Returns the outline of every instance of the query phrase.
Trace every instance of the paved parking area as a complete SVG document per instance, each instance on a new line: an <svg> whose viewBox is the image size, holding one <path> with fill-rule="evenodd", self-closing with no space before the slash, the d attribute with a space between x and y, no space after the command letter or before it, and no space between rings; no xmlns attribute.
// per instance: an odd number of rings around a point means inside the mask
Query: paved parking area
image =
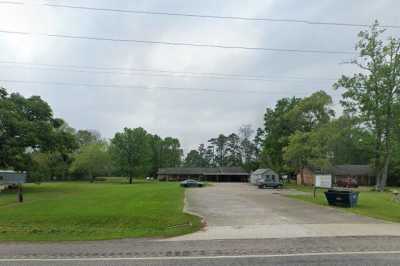
<svg viewBox="0 0 400 266"><path fill-rule="evenodd" d="M279 190L265 189L259 189L252 185L240 183L217 183L212 186L201 189L192 189L187 191L187 210L199 214L205 218L209 226L240 225L257 225L301 224L320 223L324 224L331 223L380 223L380 221L366 217L359 216L339 210L311 204L281 196Z"/></svg>
<svg viewBox="0 0 400 266"><path fill-rule="evenodd" d="M279 190L262 190L249 184L237 183L217 183L201 189L188 189L186 193L186 211L203 216L207 227L201 232L174 238L178 240L251 238L274 238L295 237L340 236L363 235L400 235L400 225L353 214L339 209L320 206L284 197Z"/></svg>

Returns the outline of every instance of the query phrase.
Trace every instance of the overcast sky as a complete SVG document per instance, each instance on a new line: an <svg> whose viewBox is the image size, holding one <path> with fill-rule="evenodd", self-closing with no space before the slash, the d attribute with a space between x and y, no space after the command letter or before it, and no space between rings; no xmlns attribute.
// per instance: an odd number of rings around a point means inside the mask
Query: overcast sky
<svg viewBox="0 0 400 266"><path fill-rule="evenodd" d="M0 30L30 32L29 36L0 32L0 85L27 96L40 95L51 105L56 116L63 118L75 129L95 129L108 138L125 127L143 127L151 133L166 136L178 137L186 151L221 133L228 134L236 131L242 124L252 124L254 128L262 126L263 115L267 107L272 107L279 98L291 96L303 97L323 88L333 96L337 104L340 94L331 89L332 81L342 74L349 74L355 71L354 67L341 63L352 58L352 54L307 54L253 50L227 49L73 39L53 38L41 34L64 34L119 39L127 39L274 48L341 51L353 52L357 33L363 28L295 23L233 20L107 12L44 6L45 3L117 9L124 9L226 16L255 17L369 24L376 18L383 24L400 25L400 1L330 0L271 0L249 1L205 0L201 1L187 0L176 1L152 0L135 1L83 0L48 1L32 0L15 0L25 4L19 5L0 3ZM145 69L183 72L216 73L266 76L268 80L223 79L201 76L179 75L162 72L149 72L127 71L127 69ZM73 68L69 71L59 68L31 65L4 64L7 61L24 63L113 68L121 69L101 71ZM21 81L59 82L59 84L16 83L11 80ZM112 87L79 86L75 83L108 85ZM387 33L399 37L400 29L391 29Z"/></svg>

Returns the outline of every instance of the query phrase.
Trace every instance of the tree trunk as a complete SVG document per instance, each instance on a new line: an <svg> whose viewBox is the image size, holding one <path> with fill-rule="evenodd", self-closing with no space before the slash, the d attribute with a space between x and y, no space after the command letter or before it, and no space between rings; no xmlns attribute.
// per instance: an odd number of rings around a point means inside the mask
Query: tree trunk
<svg viewBox="0 0 400 266"><path fill-rule="evenodd" d="M89 173L90 183L94 183L95 179L94 176L93 176L91 171L89 171Z"/></svg>
<svg viewBox="0 0 400 266"><path fill-rule="evenodd" d="M303 165L300 169L301 184L302 185L304 185L304 167Z"/></svg>
<svg viewBox="0 0 400 266"><path fill-rule="evenodd" d="M381 176L379 181L379 191L382 192L384 191L387 181L388 175L388 171L390 160L390 155L388 154L385 158L384 166L383 167Z"/></svg>
<svg viewBox="0 0 400 266"><path fill-rule="evenodd" d="M131 175L129 178L129 184L132 184L133 182L133 177Z"/></svg>

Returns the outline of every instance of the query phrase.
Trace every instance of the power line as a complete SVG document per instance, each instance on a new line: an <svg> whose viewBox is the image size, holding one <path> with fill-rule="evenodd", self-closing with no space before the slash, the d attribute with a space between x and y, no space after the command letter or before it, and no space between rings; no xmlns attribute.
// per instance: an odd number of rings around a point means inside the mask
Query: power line
<svg viewBox="0 0 400 266"><path fill-rule="evenodd" d="M236 16L227 16L207 15L188 13L169 12L153 11L138 10L126 9L121 9L101 8L84 6L66 5L46 3L45 6L60 8L78 9L85 10L107 12L136 14L151 15L175 16L188 17L202 18L208 19L231 20L253 21L270 22L293 23L299 23L313 25L327 25L331 26L354 27L368 27L371 25L365 24L352 23L336 22L328 22L307 20L295 19L289 19L265 18L246 17ZM379 27L386 28L392 28L399 29L400 27L399 25L382 25Z"/></svg>
<svg viewBox="0 0 400 266"><path fill-rule="evenodd" d="M65 71L79 73L109 74L128 75L134 75L156 77L165 77L188 78L201 78L223 80L231 80L254 81L268 82L297 81L311 80L324 81L333 81L337 79L329 79L317 78L309 79L311 78L290 77L274 78L266 77L258 76L260 77L244 76L222 76L210 75L199 73L193 74L193 72L185 72L161 73L166 71L157 72L156 70L142 69L140 70L136 69L133 71L148 72L146 73L134 73L130 71L129 72L111 71L84 69L66 68L60 65L54 65L48 66L48 64L26 64L27 66L23 63L12 66L24 69L32 69L56 71ZM0 61L0 64L16 64L5 61ZM147 73L151 70L150 74ZM223 73L218 75L224 75ZM45 65L45 68L42 66Z"/></svg>
<svg viewBox="0 0 400 266"><path fill-rule="evenodd" d="M237 73L230 73L208 72L202 72L180 71L160 69L135 68L110 67L103 67L83 65L70 65L72 64L65 65L55 64L33 63L28 63L13 61L0 61L0 64L12 64L21 65L40 66L51 67L79 69L98 70L126 71L129 72L147 72L164 73L177 74L200 75L210 76L225 77L238 77L247 78L252 79L250 78L270 79L270 77L263 75L252 75ZM287 76L283 78L292 79L297 79L302 80L309 79L311 78L305 77L291 76L289 77ZM314 78L320 80L336 80L338 79L332 78Z"/></svg>
<svg viewBox="0 0 400 266"><path fill-rule="evenodd" d="M249 90L235 90L217 89L195 88L178 87L158 86L133 85L127 85L105 84L98 84L82 83L62 82L44 81L24 80L0 79L0 82L12 83L27 84L49 85L62 86L88 87L116 88L129 89L143 89L147 90L156 89L167 90L190 91L210 92L227 93L249 93L254 94L263 93L267 93L267 91Z"/></svg>
<svg viewBox="0 0 400 266"><path fill-rule="evenodd" d="M24 5L24 3L23 2L9 1L0 1L0 4L4 4L15 5Z"/></svg>
<svg viewBox="0 0 400 266"><path fill-rule="evenodd" d="M351 55L356 54L353 52L346 51L324 50L298 49L272 48L258 47L238 46L240 45L232 46L215 44L193 43L179 42L157 41L144 40L132 39L121 39L101 37L82 35L53 34L45 33L35 33L36 35L43 36L66 39L75 39L97 41L107 41L114 42L133 43L158 45L177 46L185 46L207 48L232 49L244 50L261 51L284 52L288 53L323 54L342 54ZM26 35L32 33L26 32L12 31L4 30L0 30L1 33L14 34L21 34Z"/></svg>
<svg viewBox="0 0 400 266"><path fill-rule="evenodd" d="M25 35L29 35L31 33L27 32L18 31L2 30L0 28L0 33L11 34Z"/></svg>

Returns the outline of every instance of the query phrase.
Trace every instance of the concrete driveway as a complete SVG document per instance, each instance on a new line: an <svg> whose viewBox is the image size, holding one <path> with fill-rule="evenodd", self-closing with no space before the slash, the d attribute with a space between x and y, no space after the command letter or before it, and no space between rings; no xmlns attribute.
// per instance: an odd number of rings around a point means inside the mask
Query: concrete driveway
<svg viewBox="0 0 400 266"><path fill-rule="evenodd" d="M302 237L343 236L388 235L400 235L400 226L394 223L390 223L375 219L356 215L339 209L320 206L288 198L280 194L288 192L273 190L262 190L252 185L240 183L217 183L201 189L188 189L186 193L186 211L203 217L207 226L203 231L188 235L175 238L177 240L222 239L281 238Z"/></svg>

